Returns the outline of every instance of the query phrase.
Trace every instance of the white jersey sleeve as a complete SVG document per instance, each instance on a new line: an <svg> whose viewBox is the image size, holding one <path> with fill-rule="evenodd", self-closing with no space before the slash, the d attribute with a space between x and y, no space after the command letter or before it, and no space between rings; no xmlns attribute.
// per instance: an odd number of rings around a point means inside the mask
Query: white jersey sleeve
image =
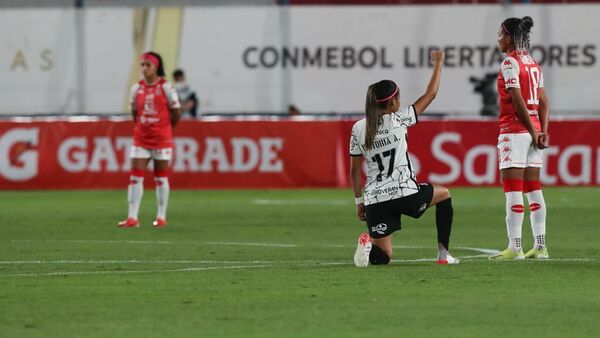
<svg viewBox="0 0 600 338"><path fill-rule="evenodd" d="M168 104L169 108L181 108L181 103L180 105L179 97L174 87L167 81L165 81L163 85L162 84L163 90L168 101Z"/></svg>
<svg viewBox="0 0 600 338"><path fill-rule="evenodd" d="M418 119L413 105L410 105L410 106L402 108L397 112L393 113L394 119L402 125L408 128L409 127L414 125L418 123Z"/></svg>
<svg viewBox="0 0 600 338"><path fill-rule="evenodd" d="M129 99L130 107L133 109L135 109L136 99L137 93L139 89L140 86L139 83L137 83L133 85L131 89Z"/></svg>
<svg viewBox="0 0 600 338"><path fill-rule="evenodd" d="M517 60L512 57L508 57L501 63L501 73L504 79L505 83L505 89L512 88L520 88L520 84L519 77L520 68Z"/></svg>
<svg viewBox="0 0 600 338"><path fill-rule="evenodd" d="M544 79L543 74L540 70L540 75L538 87L541 88L545 87L544 86Z"/></svg>
<svg viewBox="0 0 600 338"><path fill-rule="evenodd" d="M364 125L363 120L359 121L357 121L353 126L351 133L350 142L349 147L351 156L361 156L362 154L360 143L362 131L361 125Z"/></svg>

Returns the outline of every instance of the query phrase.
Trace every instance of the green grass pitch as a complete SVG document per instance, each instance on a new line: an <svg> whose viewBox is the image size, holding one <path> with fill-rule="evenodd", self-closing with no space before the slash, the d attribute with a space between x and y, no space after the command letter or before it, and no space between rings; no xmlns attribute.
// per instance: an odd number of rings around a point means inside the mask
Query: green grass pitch
<svg viewBox="0 0 600 338"><path fill-rule="evenodd" d="M403 230L394 234L395 256L391 266L357 269L352 262L357 235L366 229L357 219L350 190L212 191L172 191L169 209L169 226L161 230L150 227L155 211L154 191L146 189L140 215L142 227L135 229L117 229L116 224L126 213L126 191L0 192L0 337L441 337L600 337L600 188L549 188L544 190L548 207L548 233L549 261L491 262L485 258L486 249L504 249L507 243L504 221L504 198L501 188L452 189L455 217L451 243L453 254L463 258L459 266L438 266L433 263L436 250L434 210L429 211L419 220L403 218ZM533 245L527 216L523 231L525 251Z"/></svg>

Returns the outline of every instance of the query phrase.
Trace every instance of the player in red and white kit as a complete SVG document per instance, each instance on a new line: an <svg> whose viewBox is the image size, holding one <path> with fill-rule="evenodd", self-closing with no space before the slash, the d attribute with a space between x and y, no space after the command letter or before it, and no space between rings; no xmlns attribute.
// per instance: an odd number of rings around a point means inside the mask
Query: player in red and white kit
<svg viewBox="0 0 600 338"><path fill-rule="evenodd" d="M172 146L173 142L172 129L178 122L181 114L180 103L176 91L168 81L164 79L165 74L162 59L158 53L148 52L141 56L141 71L144 78L132 87L130 99L133 119L135 123L134 140L130 155L132 166L130 181L128 188L128 202L129 206L127 219L118 223L119 227L139 227L138 213L143 194L143 183L145 171L151 159L153 159L158 209L153 226L163 228L166 224L166 212L169 194L168 169L172 154Z"/></svg>
<svg viewBox="0 0 600 338"><path fill-rule="evenodd" d="M549 257L545 242L546 232L546 208L540 184L540 169L543 164L543 149L547 147L548 115L549 115L548 100L544 90L544 83L541 68L528 53L529 43L529 32L534 23L530 16L521 18L509 18L504 21L499 30L498 45L501 52L507 53L507 58L503 60L497 83L500 100L500 133L498 141L499 166L503 183L506 201L506 223L509 240L508 248L500 253L489 258L493 260L519 260L527 258L544 259ZM522 227L525 210L523 192L527 197L534 240L534 247L524 255L521 245Z"/></svg>

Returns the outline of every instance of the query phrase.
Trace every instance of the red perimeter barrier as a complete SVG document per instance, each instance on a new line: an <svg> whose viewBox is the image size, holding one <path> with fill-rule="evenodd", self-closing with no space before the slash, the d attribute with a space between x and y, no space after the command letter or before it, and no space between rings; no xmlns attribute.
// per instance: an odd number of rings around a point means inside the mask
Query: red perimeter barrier
<svg viewBox="0 0 600 338"><path fill-rule="evenodd" d="M349 120L265 120L253 121L224 120L220 121L182 121L175 130L174 157L172 163L171 184L173 188L287 188L310 187L348 187L348 143L350 130L354 122ZM127 185L130 166L128 155L132 140L133 123L126 121L89 121L79 122L35 120L31 122L0 121L0 189L60 189L123 188ZM409 150L420 181L462 186L499 184L496 149L497 123L492 121L424 121L409 129ZM600 120L581 121L552 121L550 133L551 147L545 151L546 164L542 172L542 183L546 185L600 185Z"/></svg>

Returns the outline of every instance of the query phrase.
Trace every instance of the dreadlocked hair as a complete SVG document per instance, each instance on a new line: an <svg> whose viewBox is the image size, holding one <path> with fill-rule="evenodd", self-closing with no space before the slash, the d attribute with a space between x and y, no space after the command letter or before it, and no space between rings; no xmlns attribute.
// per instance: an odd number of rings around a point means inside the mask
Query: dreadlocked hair
<svg viewBox="0 0 600 338"><path fill-rule="evenodd" d="M525 51L529 50L530 46L530 31L534 24L532 18L528 16L526 16L520 19L518 18L509 18L505 20L502 24L503 27L512 38L516 49L520 51Z"/></svg>
<svg viewBox="0 0 600 338"><path fill-rule="evenodd" d="M380 122L381 114L388 110L392 102L392 97L398 97L399 94L392 96L398 89L397 84L390 80L382 80L369 86L367 91L365 111L366 121L365 146L366 149L371 149Z"/></svg>

